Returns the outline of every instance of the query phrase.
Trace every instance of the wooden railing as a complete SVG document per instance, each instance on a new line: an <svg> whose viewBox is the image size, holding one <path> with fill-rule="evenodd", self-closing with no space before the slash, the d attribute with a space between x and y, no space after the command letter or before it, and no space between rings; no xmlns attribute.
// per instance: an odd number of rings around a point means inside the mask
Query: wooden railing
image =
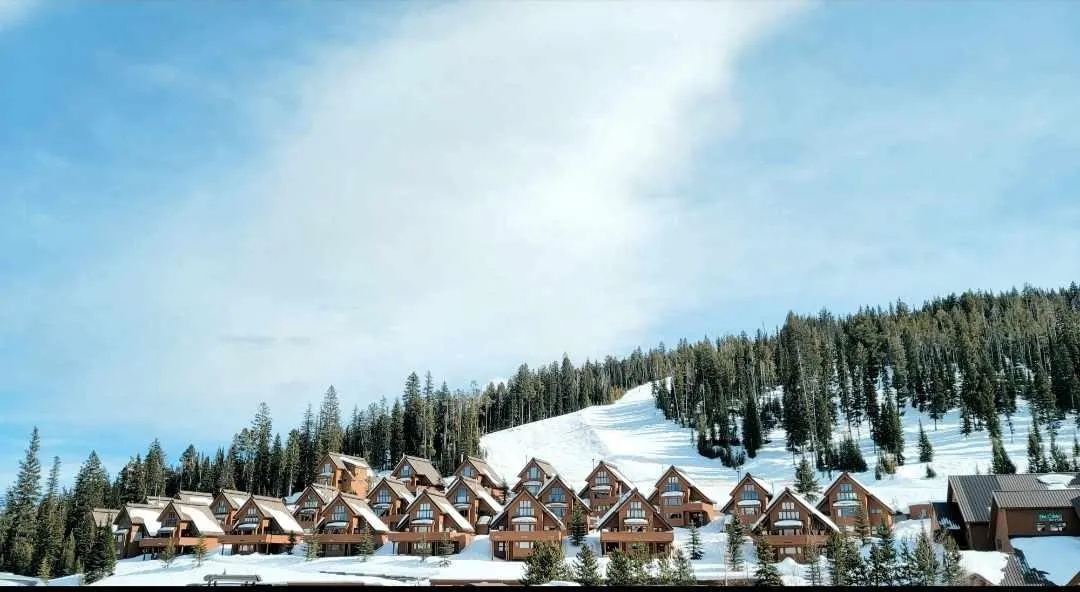
<svg viewBox="0 0 1080 592"><path fill-rule="evenodd" d="M658 532L654 531L646 532L607 532L601 531L600 536L601 542L672 542L675 534L671 531L666 531Z"/></svg>
<svg viewBox="0 0 1080 592"><path fill-rule="evenodd" d="M490 531L490 540L497 542L530 541L538 541L561 542L565 535L562 531L556 530L548 531Z"/></svg>

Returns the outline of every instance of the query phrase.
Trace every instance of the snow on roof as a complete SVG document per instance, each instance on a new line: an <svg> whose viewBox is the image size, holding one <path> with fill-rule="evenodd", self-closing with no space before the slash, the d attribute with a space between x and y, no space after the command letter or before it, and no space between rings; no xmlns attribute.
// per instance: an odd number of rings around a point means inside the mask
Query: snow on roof
<svg viewBox="0 0 1080 592"><path fill-rule="evenodd" d="M442 477L439 472L429 460L421 457L409 455L404 455L399 463L399 467L401 462L408 462L415 472L428 478L431 483L436 484L441 482Z"/></svg>
<svg viewBox="0 0 1080 592"><path fill-rule="evenodd" d="M302 527L298 524L281 499L262 496L252 496L252 500L262 513L266 517L274 521L283 532L290 533L290 532L299 533L303 532Z"/></svg>
<svg viewBox="0 0 1080 592"><path fill-rule="evenodd" d="M188 491L180 490L174 498L186 504L192 504L209 505L213 502L214 495L210 493L202 492Z"/></svg>
<svg viewBox="0 0 1080 592"><path fill-rule="evenodd" d="M1080 475L1075 475L1071 473L1048 473L1046 474L1040 474L1036 476L1037 481L1045 485L1050 489L1060 489L1073 488L1078 486L1073 483Z"/></svg>
<svg viewBox="0 0 1080 592"><path fill-rule="evenodd" d="M618 480L627 486L633 488L633 482L620 472L617 466L602 459L597 466L603 465Z"/></svg>
<svg viewBox="0 0 1080 592"><path fill-rule="evenodd" d="M879 496L874 494L872 490L848 472L845 472L825 490L827 492L846 475L852 482L858 485L870 495L871 495L891 514L896 514L896 511ZM823 502L828 497L823 495L822 498Z"/></svg>
<svg viewBox="0 0 1080 592"><path fill-rule="evenodd" d="M338 468L346 468L350 465L367 469L371 469L365 459L358 457L336 453L328 453L327 454L333 464Z"/></svg>
<svg viewBox="0 0 1080 592"><path fill-rule="evenodd" d="M172 505L184 520L191 522L201 534L207 535L218 534L225 534L216 518L212 514L209 506L198 503L186 503L176 499L171 505ZM161 515L168 509L162 510Z"/></svg>
<svg viewBox="0 0 1080 592"><path fill-rule="evenodd" d="M556 474L550 477L537 492L537 496L538 498L542 497L545 491L555 483L557 482L562 485L563 489L569 493L580 504L584 505L584 501L577 494L572 487L565 482L560 476Z"/></svg>
<svg viewBox="0 0 1080 592"><path fill-rule="evenodd" d="M406 515L398 522L397 527L400 528L405 522L409 520L413 506L426 496L438 509L443 514L450 518L458 529L464 532L474 532L473 528L466 518L461 516L442 493L432 489L425 489L410 503L406 511Z"/></svg>
<svg viewBox="0 0 1080 592"><path fill-rule="evenodd" d="M638 489L634 488L624 493L619 499L600 519L597 523L598 527L608 521L629 498Z"/></svg>
<svg viewBox="0 0 1080 592"><path fill-rule="evenodd" d="M145 499L144 505L149 505L154 506L159 508L163 508L174 500L172 498L164 496L147 496Z"/></svg>
<svg viewBox="0 0 1080 592"><path fill-rule="evenodd" d="M460 482L476 496L489 506L497 514L503 510L503 506L493 498L487 490L478 481L471 479L463 479L455 476L451 480L446 488L447 494Z"/></svg>
<svg viewBox="0 0 1080 592"><path fill-rule="evenodd" d="M796 493L791 487L784 487L784 489L773 498L760 515L751 526L751 530L756 529L769 514L770 510L783 498L785 493L789 495L803 506L812 514L830 528L836 531L840 530L833 521L818 510L811 504L801 496Z"/></svg>
<svg viewBox="0 0 1080 592"><path fill-rule="evenodd" d="M121 510L105 508L93 508L92 511L93 520L98 527L104 527L112 524Z"/></svg>
<svg viewBox="0 0 1080 592"><path fill-rule="evenodd" d="M995 551L960 551L960 566L965 572L979 575L994 585L999 585L1004 577L1008 557L1006 553Z"/></svg>
<svg viewBox="0 0 1080 592"><path fill-rule="evenodd" d="M161 508L146 504L129 504L125 505L123 512L127 514L129 521L133 524L142 524L151 535L160 529L160 524L159 517L161 513Z"/></svg>
<svg viewBox="0 0 1080 592"><path fill-rule="evenodd" d="M673 471L679 475L690 487L698 490L706 503L715 504L715 501L708 497L708 496L702 488L684 472L674 465L672 465L664 473L654 486L656 490L660 490L664 477L669 471Z"/></svg>
<svg viewBox="0 0 1080 592"><path fill-rule="evenodd" d="M295 504L303 494L305 490L300 490L289 495L282 499L288 504Z"/></svg>
<svg viewBox="0 0 1080 592"><path fill-rule="evenodd" d="M490 465L483 458L471 456L467 456L465 460L462 464L469 462L481 473L486 476L495 483L501 485L505 483L502 477L498 475Z"/></svg>
<svg viewBox="0 0 1080 592"><path fill-rule="evenodd" d="M328 503L334 499L338 493L337 490L331 487L315 483L308 486L321 500L324 504Z"/></svg>
<svg viewBox="0 0 1080 592"><path fill-rule="evenodd" d="M564 522L549 509L534 495L529 492L527 488L521 488L518 492L514 493L506 503L502 510L492 518L491 523L494 524L498 522L510 508L515 500L521 496L528 496L535 500L538 507L546 514L554 520L561 530L566 528Z"/></svg>
<svg viewBox="0 0 1080 592"><path fill-rule="evenodd" d="M373 511L367 504L365 499L354 495L342 493L338 495L342 500L354 513L362 518L370 527L375 532L383 533L389 532L389 528Z"/></svg>
<svg viewBox="0 0 1080 592"><path fill-rule="evenodd" d="M1064 586L1080 572L1080 541L1080 537L1058 536L1043 536L1038 537L1011 538L1010 542L1014 548L1021 552L1024 560L1031 569L1041 572L1047 580L1058 586ZM1067 560L1071 556L1074 560Z"/></svg>
<svg viewBox="0 0 1080 592"><path fill-rule="evenodd" d="M372 486L369 496L375 492L384 481L390 490L410 504L415 500L415 496L411 493L403 482L393 477L385 476Z"/></svg>
<svg viewBox="0 0 1080 592"><path fill-rule="evenodd" d="M247 492L237 490L225 489L221 489L219 495L225 498L228 504L234 509L238 509L245 503L250 496Z"/></svg>

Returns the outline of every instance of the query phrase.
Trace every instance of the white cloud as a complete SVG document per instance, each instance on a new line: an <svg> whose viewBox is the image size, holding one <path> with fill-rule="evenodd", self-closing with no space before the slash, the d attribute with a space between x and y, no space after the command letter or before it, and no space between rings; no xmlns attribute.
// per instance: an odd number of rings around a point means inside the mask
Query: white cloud
<svg viewBox="0 0 1080 592"><path fill-rule="evenodd" d="M309 70L282 83L300 98L297 111L269 128L267 150L233 183L204 179L204 190L173 215L131 242L129 253L89 272L66 296L79 309L115 319L80 384L104 399L153 402L124 407L123 420L189 416L186 432L218 435L263 399L291 423L299 406L335 382L348 401L397 392L405 373L416 368L456 382L512 370L517 361L547 362L567 351L579 359L633 347L661 316L690 303L679 298L694 261L666 245L679 224L681 205L665 195L700 139L734 121L735 110L725 92L738 53L798 9L798 3L483 3L426 8L403 17L395 33L376 45L326 48Z"/></svg>

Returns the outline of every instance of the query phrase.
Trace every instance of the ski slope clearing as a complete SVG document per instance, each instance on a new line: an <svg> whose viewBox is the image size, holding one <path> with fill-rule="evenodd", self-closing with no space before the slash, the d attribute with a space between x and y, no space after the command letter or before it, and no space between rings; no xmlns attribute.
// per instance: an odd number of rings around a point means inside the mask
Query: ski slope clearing
<svg viewBox="0 0 1080 592"><path fill-rule="evenodd" d="M743 473L750 472L776 490L793 483L796 458L785 449L784 432L777 428L755 458L747 460L740 472L697 454L694 430L665 419L652 398L650 383L627 391L621 399L609 405L592 406L573 413L488 434L480 439L490 465L512 485L528 458L536 456L552 463L563 477L579 488L597 460L604 459L617 465L621 472L646 494L651 491L664 469L674 463L722 506L729 498L729 493ZM977 431L963 436L959 412L951 412L937 422L913 409L905 408L902 416L907 463L879 481L873 479L876 454L865 423L855 434L870 471L854 475L896 510L905 511L911 503L945 499L948 475L990 471L991 449L987 431ZM1021 400L1011 422L1002 417L1003 445L1020 472L1027 470L1026 440L1030 419L1026 403ZM920 419L935 451L931 463L918 463L918 436ZM1066 419L1060 437L1062 446L1071 442L1073 421ZM937 472L937 478L925 478L927 464ZM829 484L829 475L821 474L819 479L823 489ZM846 426L834 435L839 439L846 434Z"/></svg>

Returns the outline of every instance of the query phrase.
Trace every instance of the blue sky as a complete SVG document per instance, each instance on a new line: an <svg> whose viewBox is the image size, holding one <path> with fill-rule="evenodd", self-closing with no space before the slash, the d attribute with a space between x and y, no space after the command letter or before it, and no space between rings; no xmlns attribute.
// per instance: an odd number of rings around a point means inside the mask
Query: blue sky
<svg viewBox="0 0 1080 592"><path fill-rule="evenodd" d="M519 363L624 353L638 345L776 326L788 310L844 312L901 298L913 303L954 290L1064 285L1080 276L1080 102L1079 5L1068 2L908 2L628 4L616 13L610 3L57 3L0 1L0 483L10 481L32 425L42 428L45 456L61 455L70 474L94 447L111 470L159 436L174 460L187 442L208 447L224 443L264 399L286 431L331 382L348 406L397 394L408 371L428 369L456 386L509 374Z"/></svg>

